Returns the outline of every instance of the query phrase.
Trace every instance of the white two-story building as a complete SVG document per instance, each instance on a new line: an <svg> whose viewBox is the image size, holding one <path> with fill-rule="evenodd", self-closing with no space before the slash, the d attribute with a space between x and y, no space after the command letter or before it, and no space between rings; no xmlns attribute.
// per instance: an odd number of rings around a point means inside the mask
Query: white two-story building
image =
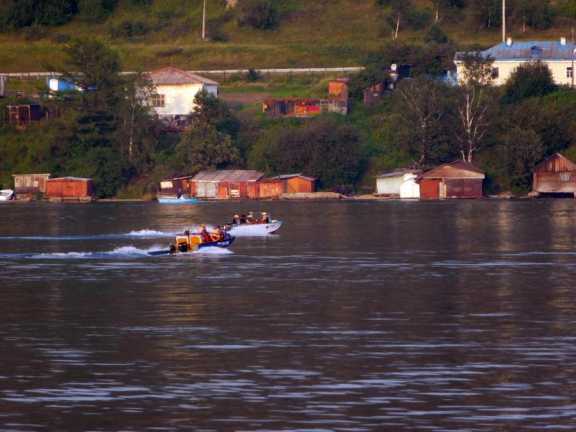
<svg viewBox="0 0 576 432"><path fill-rule="evenodd" d="M195 98L198 93L204 91L218 97L218 84L217 82L183 70L173 67L165 67L149 73L149 77L155 88L155 92L150 98L149 102L153 109L160 118L171 119L187 116L196 109Z"/></svg>
<svg viewBox="0 0 576 432"><path fill-rule="evenodd" d="M493 59L492 84L497 85L504 85L515 70L522 64L539 61L547 65L551 72L555 83L559 85L574 86L574 69L576 45L563 38L557 41L514 41L509 37L506 43L502 43L481 52L482 57ZM458 52L455 57L455 62L457 69L458 79L462 80L464 75L463 71L464 67L463 60L466 53Z"/></svg>

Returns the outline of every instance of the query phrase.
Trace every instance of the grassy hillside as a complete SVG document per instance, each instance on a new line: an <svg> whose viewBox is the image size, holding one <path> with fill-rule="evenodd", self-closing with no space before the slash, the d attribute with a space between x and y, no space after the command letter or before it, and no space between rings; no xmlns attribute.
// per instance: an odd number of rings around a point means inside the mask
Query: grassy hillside
<svg viewBox="0 0 576 432"><path fill-rule="evenodd" d="M282 16L278 30L265 31L239 26L233 14L225 11L223 0L208 0L209 36L219 41L201 42L201 0L156 0L149 6L135 6L128 1L120 2L112 16L100 23L87 23L78 18L60 27L41 28L36 27L0 34L0 72L44 70L48 65L58 63L62 56L62 47L71 36L96 35L106 40L120 51L126 68L146 70L167 64L192 69L282 67L347 66L360 64L368 53L376 51L383 44L391 40L392 30L385 17L386 9L377 5L375 0L282 0ZM440 26L456 44L462 46L472 44L489 45L500 41L499 28L482 29L472 24L468 11L459 12L441 15ZM551 30L521 33L520 28L511 28L512 35L522 38L556 38L562 35L569 36L572 22L564 18L557 19ZM400 40L421 41L427 29L409 30L401 29ZM141 24L146 28L145 34L134 36L123 34L124 23ZM422 10L432 11L432 0L415 0L415 4Z"/></svg>

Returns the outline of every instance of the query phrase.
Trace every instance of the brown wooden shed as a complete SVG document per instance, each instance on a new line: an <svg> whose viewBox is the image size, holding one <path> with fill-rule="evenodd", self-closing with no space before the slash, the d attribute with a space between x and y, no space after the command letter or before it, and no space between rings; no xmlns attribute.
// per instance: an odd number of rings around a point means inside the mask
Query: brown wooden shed
<svg viewBox="0 0 576 432"><path fill-rule="evenodd" d="M284 193L285 187L285 183L281 180L277 178L269 178L259 181L259 198L264 199L277 199Z"/></svg>
<svg viewBox="0 0 576 432"><path fill-rule="evenodd" d="M46 182L50 177L50 173L33 173L31 174L13 174L14 182L14 190L17 195L31 195L37 193L46 193Z"/></svg>
<svg viewBox="0 0 576 432"><path fill-rule="evenodd" d="M193 189L192 182L193 176L185 176L181 177L173 178L160 181L159 195L164 196L174 196L178 197L182 195L193 195Z"/></svg>
<svg viewBox="0 0 576 432"><path fill-rule="evenodd" d="M259 195L258 181L263 177L263 173L251 170L215 170L213 171L204 171L200 172L191 180L193 193L197 198L220 199L257 199Z"/></svg>
<svg viewBox="0 0 576 432"><path fill-rule="evenodd" d="M485 173L472 164L464 161L459 160L454 162L442 165L425 172L419 177L418 182L420 185L420 195L421 199L473 198L481 198L483 195L483 182L485 178Z"/></svg>
<svg viewBox="0 0 576 432"><path fill-rule="evenodd" d="M259 197L262 199L275 199L280 198L281 195L287 193L310 193L315 192L315 178L306 176L300 173L276 176L259 181Z"/></svg>
<svg viewBox="0 0 576 432"><path fill-rule="evenodd" d="M533 192L540 194L571 194L576 197L576 164L571 161L559 153L556 153L537 165L533 173Z"/></svg>
<svg viewBox="0 0 576 432"><path fill-rule="evenodd" d="M73 200L92 200L94 193L93 184L92 180L88 178L70 177L49 179L46 183L46 196L50 199Z"/></svg>

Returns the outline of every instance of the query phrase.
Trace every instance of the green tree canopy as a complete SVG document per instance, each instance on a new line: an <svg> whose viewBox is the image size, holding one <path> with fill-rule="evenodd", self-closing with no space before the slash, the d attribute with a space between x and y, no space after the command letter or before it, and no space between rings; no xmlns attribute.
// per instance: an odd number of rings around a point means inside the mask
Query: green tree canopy
<svg viewBox="0 0 576 432"><path fill-rule="evenodd" d="M551 72L547 65L540 62L533 62L524 64L518 67L511 76L506 84L504 89L503 102L509 104L513 104L525 99L533 97L541 97L554 92L557 88L553 80Z"/></svg>
<svg viewBox="0 0 576 432"><path fill-rule="evenodd" d="M278 174L296 172L301 172L318 178L319 187L347 192L352 190L359 178L362 160L360 146L360 137L357 131L351 126L334 117L330 116L324 118L314 119L298 127L294 124L282 123L262 135L252 150L250 157L250 165L255 168L264 170L271 174Z"/></svg>

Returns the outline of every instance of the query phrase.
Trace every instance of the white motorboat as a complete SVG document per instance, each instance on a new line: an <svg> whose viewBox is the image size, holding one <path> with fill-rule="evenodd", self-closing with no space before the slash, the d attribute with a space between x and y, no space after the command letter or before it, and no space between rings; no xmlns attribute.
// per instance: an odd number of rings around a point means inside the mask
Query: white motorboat
<svg viewBox="0 0 576 432"><path fill-rule="evenodd" d="M0 190L0 201L8 201L13 199L14 197L14 191L10 189L4 189Z"/></svg>
<svg viewBox="0 0 576 432"><path fill-rule="evenodd" d="M193 197L186 196L182 195L178 196L173 196L159 195L157 198L158 202L162 204L195 204L199 202L199 200Z"/></svg>
<svg viewBox="0 0 576 432"><path fill-rule="evenodd" d="M282 225L282 221L278 220L272 220L267 223L251 223L233 224L228 226L228 232L232 235L238 237L260 236L264 236L275 233L280 229Z"/></svg>

